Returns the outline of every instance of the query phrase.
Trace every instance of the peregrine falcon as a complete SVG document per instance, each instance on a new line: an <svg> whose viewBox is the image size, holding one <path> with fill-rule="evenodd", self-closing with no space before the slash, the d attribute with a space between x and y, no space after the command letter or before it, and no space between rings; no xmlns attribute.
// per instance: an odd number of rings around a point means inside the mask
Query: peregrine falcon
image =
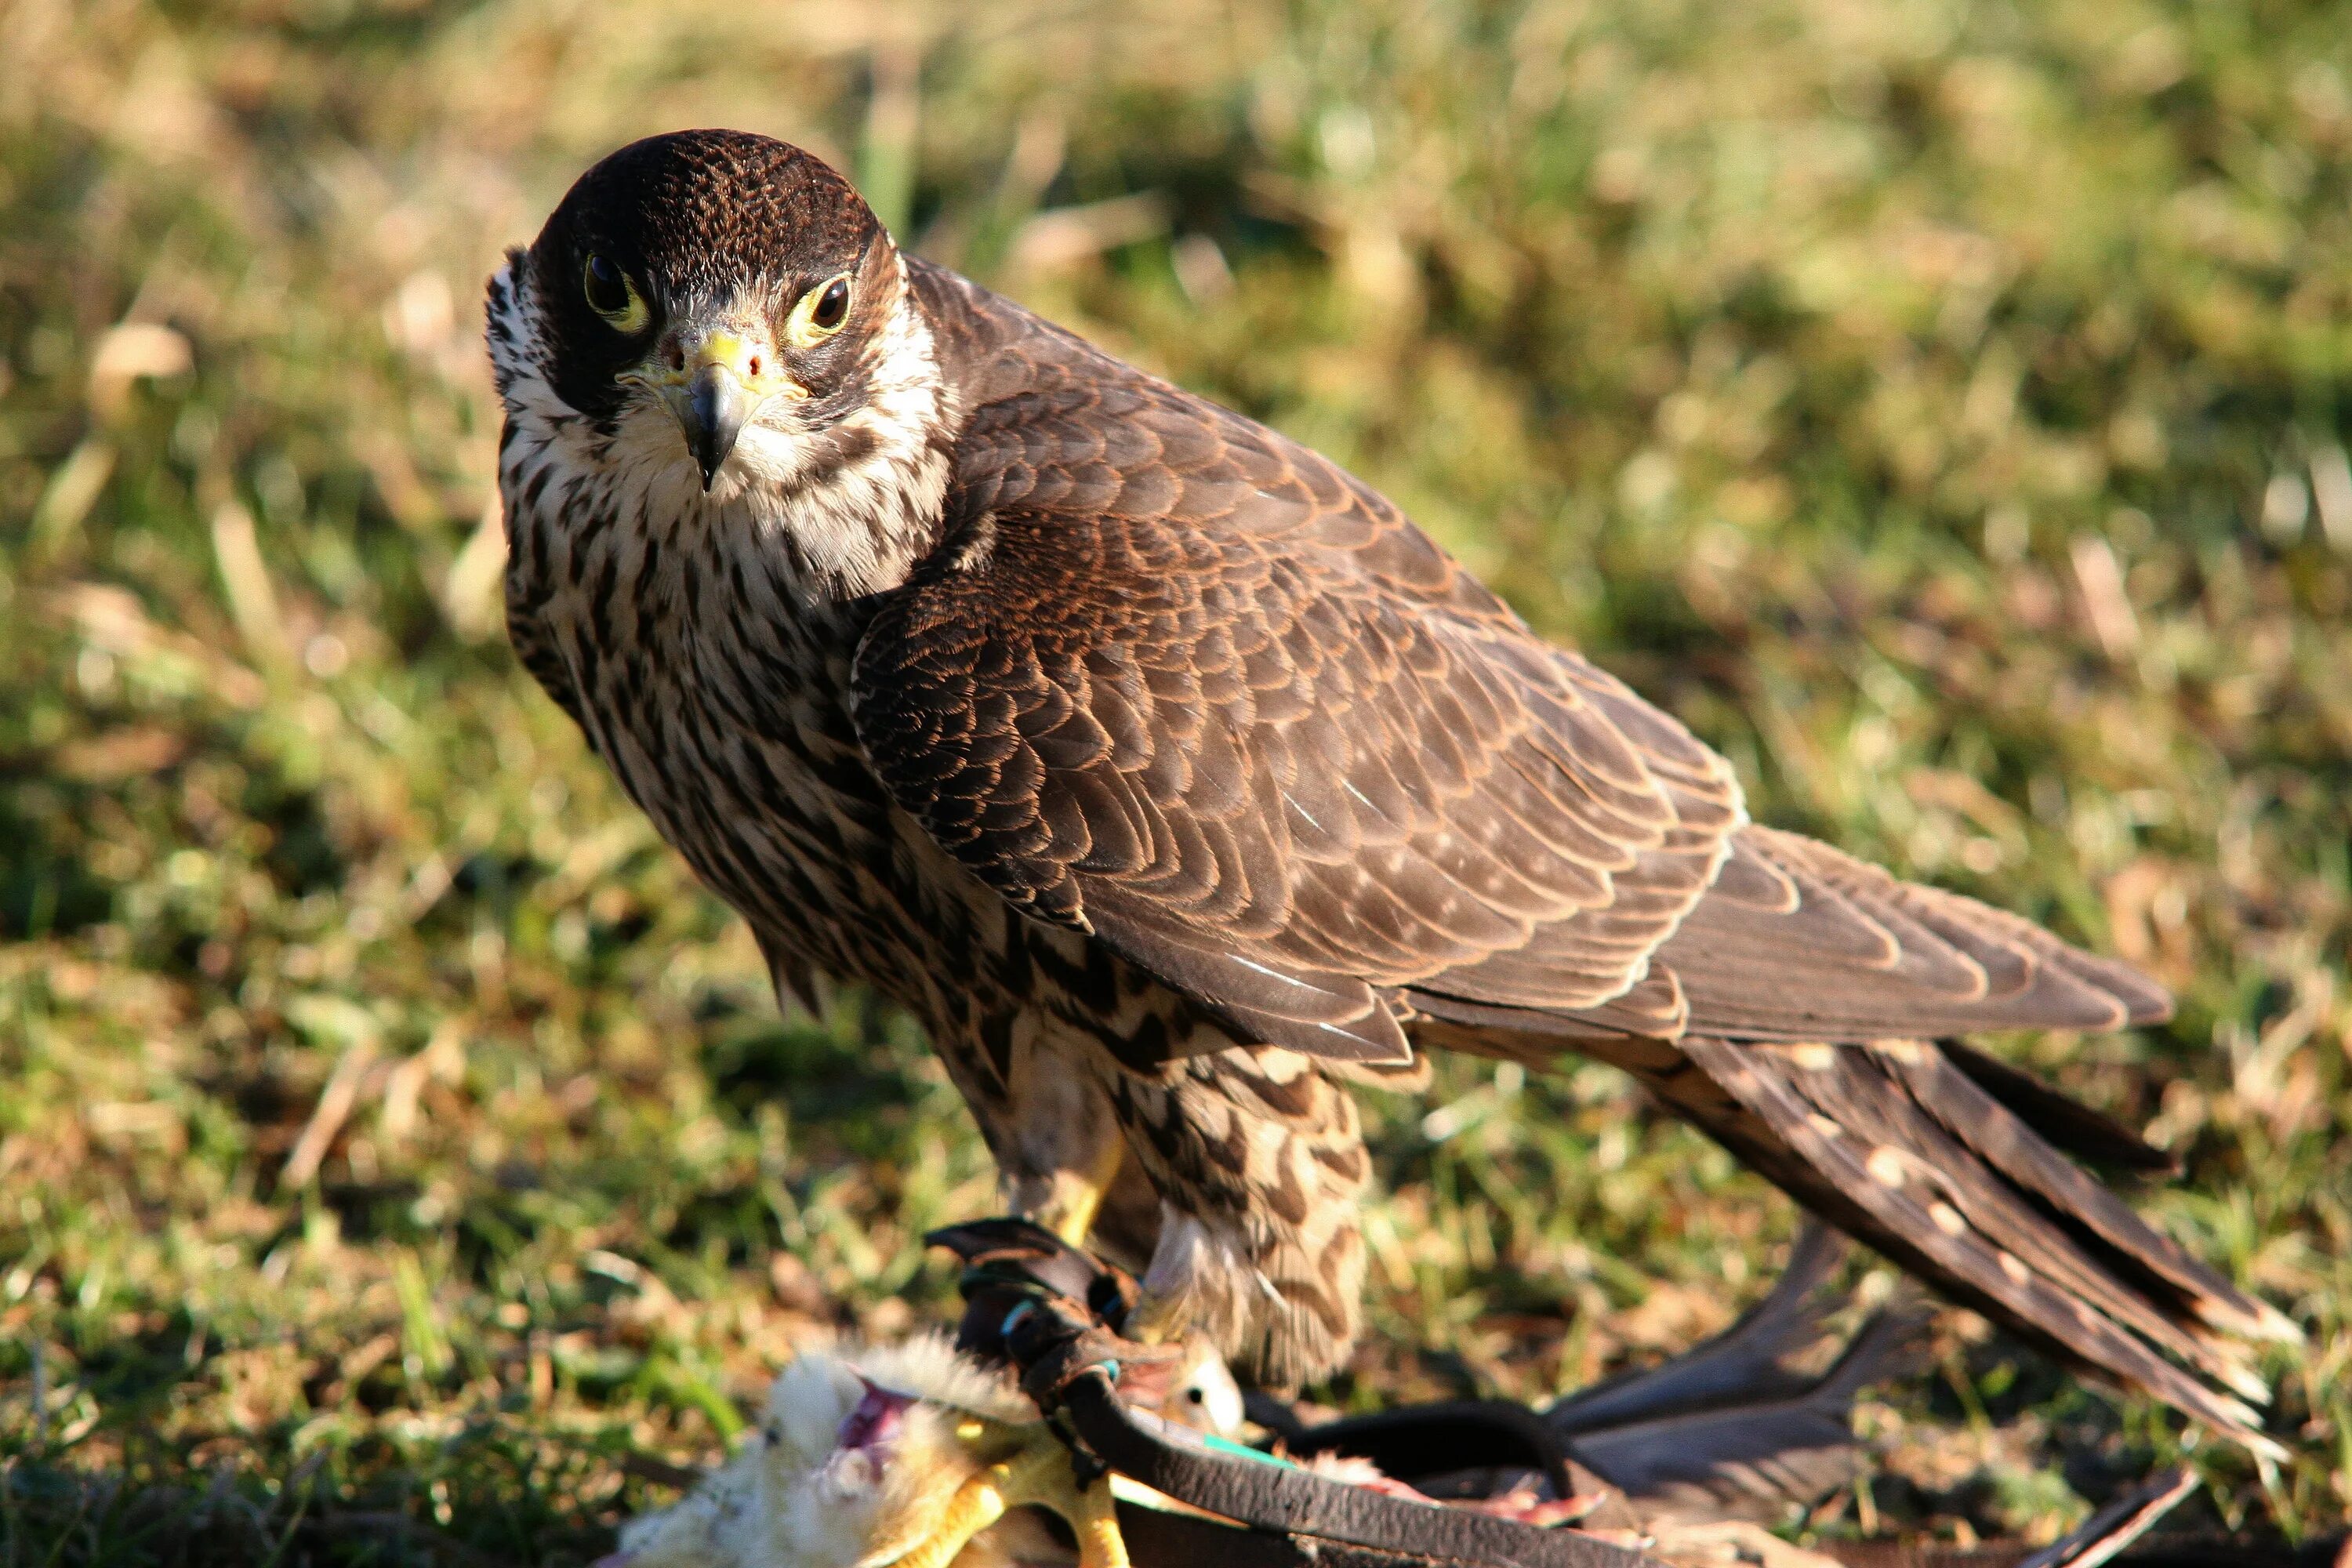
<svg viewBox="0 0 2352 1568"><path fill-rule="evenodd" d="M2294 1330L2142 1219L2076 1163L2161 1170L2158 1151L1958 1037L2015 1027L2112 1029L2165 1018L2168 997L2131 969L2074 949L2023 920L1751 822L1727 762L1592 662L1544 640L1371 488L1284 436L1136 369L958 275L901 251L852 187L814 155L759 135L706 130L639 141L592 167L489 284L487 323L499 395L510 636L519 655L664 836L751 927L782 991L808 998L815 976L863 982L920 1019L998 1163L1008 1206L1139 1263L1152 1331L1200 1330L1261 1381L1284 1385L1334 1370L1359 1332L1364 1255L1357 1212L1370 1173L1350 1086L1415 1084L1433 1048L1549 1067L1571 1053L1612 1062L1816 1213L2045 1349L2255 1444L2263 1390L2241 1342Z"/></svg>

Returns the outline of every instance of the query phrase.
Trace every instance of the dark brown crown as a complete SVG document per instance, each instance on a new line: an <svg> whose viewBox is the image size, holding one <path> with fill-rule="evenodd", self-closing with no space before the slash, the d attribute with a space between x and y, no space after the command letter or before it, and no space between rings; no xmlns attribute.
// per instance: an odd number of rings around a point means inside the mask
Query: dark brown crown
<svg viewBox="0 0 2352 1568"><path fill-rule="evenodd" d="M594 417L607 413L619 398L613 375L640 359L673 310L754 291L766 292L782 308L804 289L847 270L871 285L891 249L873 212L845 179L816 156L776 139L734 131L699 129L646 138L613 153L581 176L551 216L530 253L537 297L550 332L554 386L566 402ZM582 268L590 254L601 255L625 270L650 306L651 318L640 333L621 335L590 308L581 289ZM864 304L878 304L877 288L861 287ZM843 332L843 360L859 333Z"/></svg>
<svg viewBox="0 0 2352 1568"><path fill-rule="evenodd" d="M551 216L537 247L544 254L551 242L604 253L674 295L733 288L751 279L789 279L796 272L820 268L825 276L856 263L881 231L876 216L845 180L818 158L789 143L741 132L703 129L642 139L614 153L582 175Z"/></svg>

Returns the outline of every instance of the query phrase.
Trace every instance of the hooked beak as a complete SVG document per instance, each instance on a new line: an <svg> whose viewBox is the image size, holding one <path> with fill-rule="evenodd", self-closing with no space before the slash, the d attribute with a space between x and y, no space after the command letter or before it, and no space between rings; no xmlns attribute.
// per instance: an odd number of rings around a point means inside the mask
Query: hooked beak
<svg viewBox="0 0 2352 1568"><path fill-rule="evenodd" d="M682 432L700 470L705 492L709 490L719 468L730 455L744 426L756 407L751 391L729 366L713 363L698 366L688 380L686 398L679 413Z"/></svg>
<svg viewBox="0 0 2352 1568"><path fill-rule="evenodd" d="M678 335L677 368L630 373L629 378L658 387L677 421L686 444L699 469L706 494L734 448L742 431L773 396L805 399L809 393L782 370L776 352L764 332L730 324L689 325Z"/></svg>

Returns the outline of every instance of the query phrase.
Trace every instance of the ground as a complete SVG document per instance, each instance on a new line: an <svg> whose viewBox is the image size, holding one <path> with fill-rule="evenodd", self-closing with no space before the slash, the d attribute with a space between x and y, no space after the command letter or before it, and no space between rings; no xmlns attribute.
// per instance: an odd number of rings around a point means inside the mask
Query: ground
<svg viewBox="0 0 2352 1568"><path fill-rule="evenodd" d="M1118 351L1328 450L1404 504L1548 633L1578 641L1736 759L1758 812L2144 963L2180 993L2178 1021L2135 1036L1995 1042L2181 1154L2185 1177L2144 1197L2168 1227L2301 1321L2311 1345L2270 1356L2288 1464L2274 1475L1948 1315L1926 1368L1862 1412L1885 1454L1871 1480L1790 1530L2050 1534L2130 1475L2186 1452L2211 1521L2294 1534L2341 1528L2352 1494L2352 6L1864 0L1021 4L980 7L276 1L227 8L16 0L0 20L0 1563L582 1563L733 1433L767 1373L814 1335L942 1319L952 1283L919 1233L992 1208L990 1170L952 1092L905 1022L850 994L822 1020L778 1015L749 941L628 809L497 630L492 399L478 340L480 280L593 157L643 131L725 122L798 138L853 170L896 232ZM1794 1225L1789 1205L1596 1068L1546 1081L1449 1063L1441 1102L1373 1105L1386 1197L1370 1212L1372 1338L1330 1404L1472 1389L1535 1398L1685 1345L1763 1290Z"/></svg>

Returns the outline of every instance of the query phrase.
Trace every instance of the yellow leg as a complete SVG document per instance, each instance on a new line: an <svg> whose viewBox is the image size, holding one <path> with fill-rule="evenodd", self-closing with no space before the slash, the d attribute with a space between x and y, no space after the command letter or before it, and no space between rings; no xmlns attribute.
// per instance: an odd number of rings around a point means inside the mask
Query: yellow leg
<svg viewBox="0 0 2352 1568"><path fill-rule="evenodd" d="M1123 1142L1114 1137L1106 1142L1090 1168L1082 1173L1065 1173L1055 1181L1054 1194L1045 1212L1035 1216L1060 1238L1073 1247L1084 1246L1105 1199L1123 1163L1125 1153Z"/></svg>

